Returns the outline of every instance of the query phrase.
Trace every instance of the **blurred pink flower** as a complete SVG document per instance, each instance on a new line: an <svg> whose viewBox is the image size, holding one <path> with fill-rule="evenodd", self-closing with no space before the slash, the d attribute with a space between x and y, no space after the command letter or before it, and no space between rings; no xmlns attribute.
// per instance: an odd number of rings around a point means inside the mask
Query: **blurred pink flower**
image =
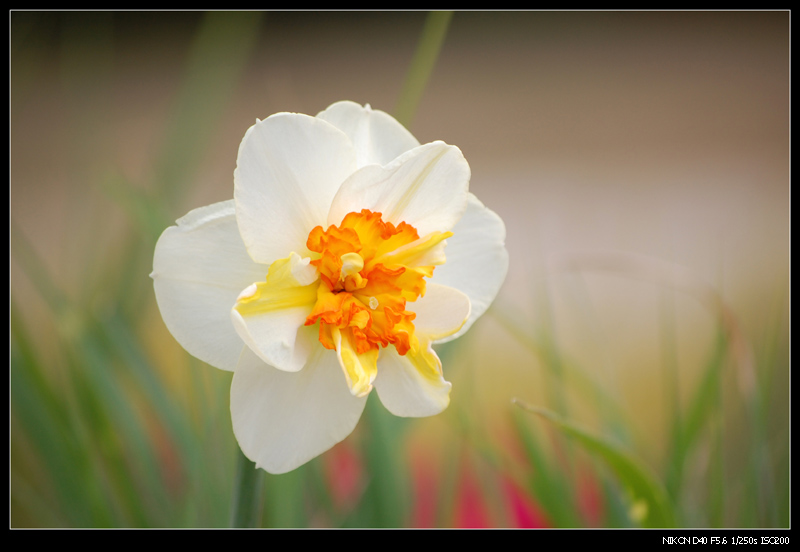
<svg viewBox="0 0 800 552"><path fill-rule="evenodd" d="M340 443L332 448L324 458L323 467L334 506L339 510L351 508L356 504L364 489L364 482L363 477L364 469L360 457L356 451L346 443Z"/></svg>

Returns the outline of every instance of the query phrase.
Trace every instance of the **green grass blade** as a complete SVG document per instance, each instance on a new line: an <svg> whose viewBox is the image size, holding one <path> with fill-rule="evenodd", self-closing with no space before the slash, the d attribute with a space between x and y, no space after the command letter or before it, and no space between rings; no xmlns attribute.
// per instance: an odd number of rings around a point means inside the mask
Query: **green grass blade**
<svg viewBox="0 0 800 552"><path fill-rule="evenodd" d="M371 520L368 526L375 527L403 527L407 524L410 502L409 489L411 488L409 475L404 468L402 449L402 437L404 426L409 420L393 416L380 404L376 393L372 393L367 401L366 411L361 423L368 427L368 432L365 436L364 458L369 479L361 507L370 509L366 513Z"/></svg>
<svg viewBox="0 0 800 552"><path fill-rule="evenodd" d="M307 498L306 488L317 475L313 473L314 469L319 463L319 459L315 459L310 463L284 474L266 474L266 480L264 504L265 522L266 526L273 528L287 528L294 529L307 527L309 522L307 512L305 507Z"/></svg>
<svg viewBox="0 0 800 552"><path fill-rule="evenodd" d="M554 371L552 363L555 363L558 373L553 376L568 382L572 389L579 392L584 399L596 405L605 425L621 433L626 425L625 416L616 399L597 381L596 377L569 359L556 349L557 345L549 342L553 337L552 331L534 332L530 323L519 323L525 320L525 316L512 304L492 304L487 314L491 316L506 330L508 335L517 341L535 355L550 372ZM553 401L566 403L566 398L562 396L554 385L550 395L557 395Z"/></svg>
<svg viewBox="0 0 800 552"><path fill-rule="evenodd" d="M132 377L137 387L164 425L177 448L186 457L196 444L189 421L158 377L154 367L140 348L132 329L120 317L112 316L103 320L98 329L106 347L111 351L124 363L126 375Z"/></svg>
<svg viewBox="0 0 800 552"><path fill-rule="evenodd" d="M23 438L30 442L41 462L41 471L37 470L34 484L38 486L52 486L56 496L57 504L47 504L56 514L49 516L58 519L67 526L91 526L95 520L92 515L93 506L78 475L87 471L86 458L80 455L75 445L76 439L64 413L64 405L53 399L53 391L43 381L35 358L24 352L18 329L12 332L10 374L11 415L15 422L12 426L12 449ZM12 472L15 467L12 460Z"/></svg>
<svg viewBox="0 0 800 552"><path fill-rule="evenodd" d="M237 466L233 497L233 505L231 515L231 527L238 528L254 528L260 526L264 499L264 471L256 467L242 452L238 451Z"/></svg>
<svg viewBox="0 0 800 552"><path fill-rule="evenodd" d="M148 190L136 187L121 174L111 171L100 180L100 188L114 201L122 208L127 215L136 225L141 234L146 238L148 244L154 245L157 239L167 226L174 223L165 211L163 203L152 199L151 194Z"/></svg>
<svg viewBox="0 0 800 552"><path fill-rule="evenodd" d="M537 502L546 512L549 520L556 528L571 528L581 526L581 521L578 516L573 494L562 470L553 468L538 440L531 432L520 412L516 410L512 414L512 420L513 424L526 456L531 465L532 472L528 479L528 486Z"/></svg>
<svg viewBox="0 0 800 552"><path fill-rule="evenodd" d="M429 13L423 29L421 38L407 74L405 82L400 94L400 98L394 111L395 118L408 129L437 60L447 32L453 13L449 11L434 11Z"/></svg>
<svg viewBox="0 0 800 552"><path fill-rule="evenodd" d="M67 374L67 387L58 391L66 398L63 403L53 398L57 396L55 390L44 393L45 387L38 385L40 399L33 402L31 415L44 414L48 405L60 405L60 414L52 417L49 424L36 424L29 430L38 431L45 427L60 427L59 435L73 434L70 442L79 450L74 453L80 459L68 466L52 466L50 472L58 484L63 480L83 481L82 489L74 490L67 500L70 504L80 502L79 496L89 496L92 518L77 520L79 526L117 526L122 525L149 526L162 524L168 511L163 508L167 502L150 438L147 429L133 404L140 391L126 380L116 347L109 347L104 335L107 325L81 310L53 281L39 258L19 232L14 253L24 270L55 315ZM12 396L20 397L20 408L24 408L26 373L21 370L13 372L19 385L12 389ZM29 361L26 365L35 382L42 382L45 378L35 370L35 363ZM55 454L45 446L58 440L39 441L45 448L40 451L48 459ZM18 316L14 327L22 344L21 323ZM55 455L69 460L69 455ZM25 345L23 352L31 348Z"/></svg>
<svg viewBox="0 0 800 552"><path fill-rule="evenodd" d="M642 526L649 528L675 526L674 512L665 489L653 473L632 454L618 445L607 440L562 418L551 411L530 406L520 401L515 401L519 406L526 410L537 414L554 424L565 434L577 442L588 452L605 463L617 477L629 495L629 515Z"/></svg>
<svg viewBox="0 0 800 552"><path fill-rule="evenodd" d="M224 113L233 91L238 84L246 63L255 46L264 13L239 11L212 11L205 14L191 47L189 54L183 83L178 95L156 169L155 183L159 194L170 203L176 199L178 194L195 176L209 141Z"/></svg>
<svg viewBox="0 0 800 552"><path fill-rule="evenodd" d="M682 417L675 417L676 422L682 425L672 430L672 441L666 485L671 497L677 502L680 495L684 462L690 453L698 438L718 404L717 396L720 378L728 347L728 340L724 331L720 327L711 356L706 366L700 383L691 401L686 415Z"/></svg>

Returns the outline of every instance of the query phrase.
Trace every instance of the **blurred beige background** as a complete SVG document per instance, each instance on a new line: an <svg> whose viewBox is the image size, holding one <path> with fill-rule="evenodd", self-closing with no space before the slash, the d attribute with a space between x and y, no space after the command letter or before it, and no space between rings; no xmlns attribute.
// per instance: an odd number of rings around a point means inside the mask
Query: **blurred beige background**
<svg viewBox="0 0 800 552"><path fill-rule="evenodd" d="M693 297L623 273L557 270L563 261L587 254L635 255L681 266L719 292L736 315L749 342L756 343L788 311L790 222L789 137L789 12L457 12L410 131L422 142L438 139L460 146L472 168L471 190L506 221L511 269L496 305L526 331L535 332L552 320L561 350L620 398L620 406L631 414L646 456L658 457L665 426L662 331L666 303L674 319L681 387L689 390L713 343L714 320L711 312ZM193 12L67 13L11 12L10 214L67 290L92 272L82 260L119 256L116 239L133 223L96 181L114 169L137 186L149 187L171 108L179 93L191 38L203 14ZM174 221L189 209L232 197L232 174L241 137L254 120L278 111L318 112L336 100L349 99L391 112L395 106L426 15L418 12L264 13L256 45L223 113L208 113L220 121L185 193L176 204L164 206ZM455 384L493 391L465 398L454 385L453 407L502 417L512 395L543 402L542 362L509 337L497 316L490 314L471 331L477 353L449 373ZM12 260L11 294L31 307L24 314L37 324L38 300ZM166 333L154 310L153 333Z"/></svg>

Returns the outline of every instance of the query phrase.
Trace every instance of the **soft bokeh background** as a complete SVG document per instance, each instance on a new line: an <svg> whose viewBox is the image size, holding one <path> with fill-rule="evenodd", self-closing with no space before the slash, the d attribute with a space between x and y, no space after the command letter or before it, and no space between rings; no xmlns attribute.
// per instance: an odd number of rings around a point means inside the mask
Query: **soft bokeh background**
<svg viewBox="0 0 800 552"><path fill-rule="evenodd" d="M650 523L694 527L789 527L789 279L790 273L789 12L456 12L409 128L422 143L437 139L460 146L472 168L471 190L506 221L510 271L494 307L465 337L440 351L453 389L451 408L433 419L399 420L385 414L375 396L351 438L293 474L265 477L262 526L624 527ZM10 17L10 321L10 526L15 527L198 527L228 525L237 452L227 405L230 376L190 358L175 342L160 319L149 278L154 241L165 227L194 207L230 198L238 143L254 120L282 110L314 114L338 100L350 99L392 113L398 104L428 14L422 12L154 12L11 12Z"/></svg>

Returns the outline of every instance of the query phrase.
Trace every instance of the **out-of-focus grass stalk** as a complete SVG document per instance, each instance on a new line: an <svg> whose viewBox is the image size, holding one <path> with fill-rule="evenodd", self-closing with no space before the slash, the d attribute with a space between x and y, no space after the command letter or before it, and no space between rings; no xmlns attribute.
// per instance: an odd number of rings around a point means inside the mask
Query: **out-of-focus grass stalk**
<svg viewBox="0 0 800 552"><path fill-rule="evenodd" d="M775 373L782 366L788 377L790 356L789 345L789 304L781 294L772 299L769 321L764 330L762 339L764 346L757 358L758 370L749 390L743 386L741 394L746 404L746 419L750 426L752 438L748 466L748 482L756 501L755 513L748 525L789 527L789 486L780 484L789 481L788 466L773 464L773 456L774 452L770 440L770 425L778 420L770 418L769 406L774 399L771 395L776 389L774 381ZM789 388L778 383L777 388L782 396L780 401L789 404ZM789 419L780 421L788 431ZM788 450L789 442L781 445ZM789 458L788 452L784 457Z"/></svg>
<svg viewBox="0 0 800 552"><path fill-rule="evenodd" d="M565 389L577 392L584 404L588 403L597 409L600 426L627 445L630 441L630 430L618 396L619 376L613 361L609 359L603 345L609 338L596 310L596 306L587 287L586 275L579 273L564 275L563 283L569 283L568 292L564 294L564 299L570 301L580 320L581 326L585 327L586 335L581 337L585 342L593 344L598 350L592 366L588 368L572 362L563 350L559 353Z"/></svg>
<svg viewBox="0 0 800 552"><path fill-rule="evenodd" d="M367 514L368 526L389 528L394 527L404 527L409 520L410 497L409 492L411 488L409 474L405 466L403 451L403 439L408 420L393 416L380 403L376 393L372 393L367 401L366 411L361 423L365 424L368 430L365 440L365 463L369 479L364 498L368 511L362 513Z"/></svg>
<svg viewBox="0 0 800 552"><path fill-rule="evenodd" d="M701 385L689 408L689 413L682 421L681 439L685 446L695 438L713 403L710 398L719 377L726 355L730 354L735 362L736 375L742 389L747 389L748 395L754 386L755 372L751 353L732 311L716 290L683 267L648 257L607 252L600 252L563 259L557 267L561 270L597 271L621 274L625 277L651 282L682 293L695 299L707 309L718 325L717 339Z"/></svg>
<svg viewBox="0 0 800 552"><path fill-rule="evenodd" d="M721 382L720 378L715 389L713 408L713 413L709 421L710 431L710 449L708 493L709 526L716 528L721 528L725 526L726 513L725 488L727 471L723 444L725 428L722 398Z"/></svg>
<svg viewBox="0 0 800 552"><path fill-rule="evenodd" d="M546 513L549 521L557 528L581 527L581 521L578 516L569 479L559 465L554 466L549 460L542 444L541 434L534 434L529 428L527 421L519 410L515 410L512 414L512 420L515 429L531 468L527 482L527 487Z"/></svg>
<svg viewBox="0 0 800 552"><path fill-rule="evenodd" d="M210 470L199 462L198 443L177 403L168 393L156 374L153 365L143 352L141 343L125 314L114 310L97 314L76 304L54 284L45 267L19 229L12 222L12 248L14 256L54 313L65 349L66 387L35 402L39 409L65 400L64 414L54 417L51 423L67 423L58 435L76 432L84 449L80 457L98 465L84 469L77 465L52 470L55 482L88 480L83 482L85 489L74 489L68 493L69 512L78 511L79 499L99 481L119 488L110 494L122 507L91 506L91 512L129 511L122 519L74 519L72 526L167 526L187 523L178 517L180 512L166 496L160 467L147 431L133 404L142 396L157 415L158 422L163 425L170 443L177 451L188 474L201 470L206 481ZM34 370L29 361L26 365L12 363L13 381L21 385ZM12 314L12 328L19 332L21 317ZM21 392L13 394L15 408L21 409ZM43 448L43 456L66 459L70 456L49 453ZM59 441L51 439L40 442L46 447ZM129 270L142 273L135 268L141 265L135 263ZM111 470L108 477L102 477L105 470Z"/></svg>
<svg viewBox="0 0 800 552"><path fill-rule="evenodd" d="M253 528L260 526L263 503L264 471L256 467L240 450L237 457L236 475L231 515L231 527L238 528Z"/></svg>
<svg viewBox="0 0 800 552"><path fill-rule="evenodd" d="M63 414L52 417L41 429L65 424L57 436L39 441L40 450L47 459L54 453L51 448L70 433L69 448L76 447L77 456L65 455L55 456L68 463L60 469L52 468L51 473L56 482L76 480L83 483L76 489L64 489L64 499L75 508L83 496L95 502L85 506L90 517L73 519L77 524L91 526L108 526L145 523L146 515L130 480L119 471L121 450L116 446L119 436L124 436L143 462L140 466L154 466L152 459L145 456L149 450L127 400L120 392L121 387L112 383L113 376L96 332L97 326L78 309L51 281L43 265L21 233L12 223L12 248L21 266L45 298L56 319L63 343L67 387L48 391L47 380L37 365L22 333L22 321L17 314L12 325L22 351L27 362L12 364L12 371L18 393L14 394L16 411L25 419L29 416L42 416L50 406L58 408ZM36 410L24 411L24 393L20 387L31 375L36 378L40 399L28 404Z"/></svg>
<svg viewBox="0 0 800 552"><path fill-rule="evenodd" d="M706 306L718 324L718 336L700 382L683 417L676 407L678 402L675 358L676 344L670 323L669 313L663 314L662 331L665 353L665 372L667 376L668 402L673 408L670 451L666 469L668 494L675 503L679 502L683 476L683 466L694 449L703 430L710 429L710 468L717 475L706 479L707 493L705 497L707 523L719 526L726 523L725 498L726 472L722 444L724 414L721 399L721 386L724 364L729 358L736 369L736 375L747 404L752 404L752 397L757 384L755 367L747 344L730 309L716 291L682 268L653 259L615 254L596 253L563 260L553 268L564 270L604 270L660 284L693 296ZM517 335L525 342L531 342L531 337ZM544 347L536 345L534 340L533 350L541 351ZM529 447L529 456L535 460L536 456Z"/></svg>
<svg viewBox="0 0 800 552"><path fill-rule="evenodd" d="M309 465L304 465L288 473L277 475L265 474L265 492L263 510L263 526L278 528L303 528L308 526L309 522L306 517L306 512L304 508L304 502L306 497L305 484L308 480L309 472ZM319 493L324 494L325 490Z"/></svg>
<svg viewBox="0 0 800 552"><path fill-rule="evenodd" d="M632 454L618 445L579 426L547 410L530 406L517 399L516 403L524 409L537 414L558 426L564 433L577 441L585 449L604 461L620 480L629 496L630 502L629 510L631 518L640 523L645 527L675 527L675 521L673 509L666 492L657 477Z"/></svg>
<svg viewBox="0 0 800 552"><path fill-rule="evenodd" d="M613 429L617 430L625 424L624 414L616 400L600 382L596 381L595 377L585 369L559 353L559 368L565 380L587 400L591 402L599 410L604 424ZM497 301L489 310L488 314L494 318L510 336L531 352L545 367L552 354L553 345L546 342L549 332L534 332L531 323L526 323L526 316L513 305Z"/></svg>
<svg viewBox="0 0 800 552"><path fill-rule="evenodd" d="M787 515L789 511L788 503L784 502L785 506L781 508L774 475L768 435L767 403L764 396L767 392L760 388L747 408L748 420L751 426L752 444L750 455L749 468L755 482L758 522L759 526L788 526L787 520L785 521L780 519L781 510Z"/></svg>
<svg viewBox="0 0 800 552"><path fill-rule="evenodd" d="M12 427L12 437L22 433L41 459L43 472L54 488L57 504L46 518L59 521L67 525L91 524L88 505L84 502L87 497L78 478L56 476L65 473L75 473L76 467L85 457L79 454L70 420L70 415L61 396L51 387L30 337L23 327L15 302L11 300L11 356L10 371ZM28 503L40 502L45 503L44 490L36 489L36 485L23 485ZM25 480L17 471L17 466L12 459L11 474L11 491L12 511L17 489ZM16 437L13 442L18 445L20 437ZM12 447L12 456L16 450Z"/></svg>
<svg viewBox="0 0 800 552"><path fill-rule="evenodd" d="M452 11L432 11L427 17L423 30L422 35L407 73L401 93L393 114L400 123L409 128L412 122L421 98L437 60L453 15Z"/></svg>
<svg viewBox="0 0 800 552"><path fill-rule="evenodd" d="M205 13L191 45L182 84L174 105L156 167L155 185L156 199L171 205L192 181L196 174L209 140L224 115L232 94L239 82L244 69L254 48L265 13L260 11L213 11Z"/></svg>
<svg viewBox="0 0 800 552"><path fill-rule="evenodd" d="M553 340L553 333L548 317L543 323L547 328L535 332L531 323L523 323L526 317L513 304L497 303L488 311L512 337L534 354L548 371L549 385L547 395L551 402L566 410L566 398L563 388L568 384L579 393L584 400L596 407L600 415L601 425L617 435L627 422L620 407L604 386L599 384L586 370L565 358ZM550 521L556 527L580 527L583 523L578 514L576 499L575 479L560 461L552 461L546 447L547 440L541 430L534 433L527 419L515 410L512 417L513 426L532 469L526 484L539 505L545 510ZM623 505L613 496L607 496L606 511L610 520L617 520L617 526L629 524L627 513L623 511ZM569 454L570 444L566 443L566 453Z"/></svg>
<svg viewBox="0 0 800 552"><path fill-rule="evenodd" d="M64 258L73 259L68 268L78 268L78 274L67 273L61 278L69 282L74 278L77 284L78 301L84 304L90 302L97 272L83 268L103 266L104 258L99 247L86 247L96 239L97 226L109 220L109 213L103 207L104 198L92 189L105 165L104 160L113 158L110 140L97 139L111 134L110 121L117 121L117 116L110 111L114 77L115 50L112 13L100 11L92 12L62 14L58 72L60 89L64 104L65 125L70 131L67 143L67 166L72 184L64 206L66 212L91 212L93 224L87 224L85 217L66 217L59 248L65 252ZM86 152L92 152L92 158L87 158Z"/></svg>
<svg viewBox="0 0 800 552"><path fill-rule="evenodd" d="M549 374L547 397L552 401L554 409L562 415L567 416L569 411L565 390L564 365L560 348L558 344L555 323L552 313L552 306L550 300L550 290L544 277L538 283L540 288L538 295L540 299L538 313L541 321L539 330L540 336L537 341L541 344L544 355L544 362Z"/></svg>
<svg viewBox="0 0 800 552"><path fill-rule="evenodd" d="M681 421L682 417L680 405L678 364L677 359L677 349L678 345L675 333L675 323L674 300L672 291L664 289L660 295L662 361L665 401L668 411L666 418L669 426L667 432L672 443L682 443L681 431L682 427ZM673 457L666 465L666 484L671 496L675 498L675 487L682 478L683 463L681 458Z"/></svg>
<svg viewBox="0 0 800 552"><path fill-rule="evenodd" d="M444 470L438 474L438 493L436 497L435 522L437 527L446 527L451 525L455 516L455 508L460 474L458 469L453 469L452 466L458 466L462 452L462 447L454 445L448 441L448 446L444 447L444 453L445 459L443 463Z"/></svg>

